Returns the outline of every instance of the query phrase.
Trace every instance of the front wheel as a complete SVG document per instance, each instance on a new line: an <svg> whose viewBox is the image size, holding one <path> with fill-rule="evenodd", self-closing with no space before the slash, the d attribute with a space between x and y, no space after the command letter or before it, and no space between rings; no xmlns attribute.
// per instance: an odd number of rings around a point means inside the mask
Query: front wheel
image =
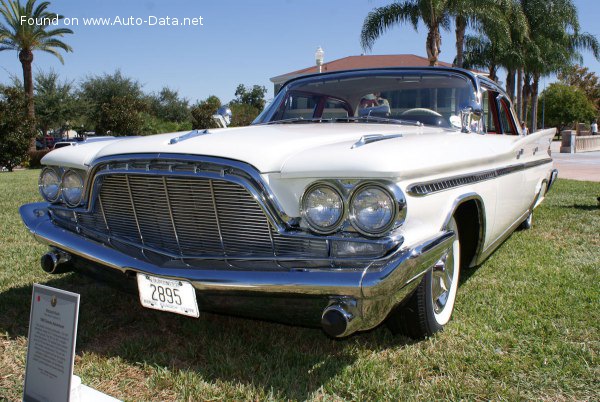
<svg viewBox="0 0 600 402"><path fill-rule="evenodd" d="M449 321L453 311L458 285L460 270L460 244L456 222L453 217L447 229L454 231L456 237L452 245L440 259L423 277L416 290L406 304L395 311L388 317L387 323L393 333L403 333L415 339L420 339L428 337L441 330Z"/></svg>

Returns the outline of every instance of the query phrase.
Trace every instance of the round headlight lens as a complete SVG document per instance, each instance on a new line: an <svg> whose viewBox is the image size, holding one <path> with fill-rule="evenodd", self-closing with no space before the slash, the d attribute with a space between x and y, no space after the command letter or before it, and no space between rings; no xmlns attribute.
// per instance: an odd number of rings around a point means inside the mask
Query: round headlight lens
<svg viewBox="0 0 600 402"><path fill-rule="evenodd" d="M343 218L344 208L344 204L341 196L337 190L331 186L324 184L317 184L306 191L303 198L302 207L302 213L313 230L325 233L335 230Z"/></svg>
<svg viewBox="0 0 600 402"><path fill-rule="evenodd" d="M83 194L83 180L80 174L73 170L69 170L64 173L62 180L62 193L64 201L70 206L77 206L81 201Z"/></svg>
<svg viewBox="0 0 600 402"><path fill-rule="evenodd" d="M367 186L359 189L353 196L350 205L350 212L351 222L358 231L370 235L380 234L388 230L393 223L395 215L395 203L392 197L387 191L380 187L372 186Z"/></svg>
<svg viewBox="0 0 600 402"><path fill-rule="evenodd" d="M60 179L58 173L52 168L44 168L40 176L39 183L39 188L40 192L44 199L50 202L55 202L59 198L60 190Z"/></svg>

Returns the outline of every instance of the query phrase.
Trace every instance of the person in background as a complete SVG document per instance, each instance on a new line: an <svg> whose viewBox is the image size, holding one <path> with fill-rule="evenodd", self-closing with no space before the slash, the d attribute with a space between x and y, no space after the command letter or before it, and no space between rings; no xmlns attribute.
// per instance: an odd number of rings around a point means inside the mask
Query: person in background
<svg viewBox="0 0 600 402"><path fill-rule="evenodd" d="M591 131L592 135L597 135L598 133L598 127L597 120L594 120L591 125Z"/></svg>
<svg viewBox="0 0 600 402"><path fill-rule="evenodd" d="M521 124L522 134L524 135L528 135L529 133L529 131L525 122L526 121L522 121Z"/></svg>

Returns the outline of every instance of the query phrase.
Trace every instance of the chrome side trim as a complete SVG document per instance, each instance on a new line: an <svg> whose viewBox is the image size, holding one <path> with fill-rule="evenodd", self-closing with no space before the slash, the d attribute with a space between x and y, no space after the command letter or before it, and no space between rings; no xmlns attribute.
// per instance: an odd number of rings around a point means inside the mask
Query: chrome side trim
<svg viewBox="0 0 600 402"><path fill-rule="evenodd" d="M462 175L448 177L426 182L415 183L408 186L407 192L411 195L416 196L424 196L458 187L485 181L516 172L546 164L552 163L552 158L547 158L540 160L493 169Z"/></svg>

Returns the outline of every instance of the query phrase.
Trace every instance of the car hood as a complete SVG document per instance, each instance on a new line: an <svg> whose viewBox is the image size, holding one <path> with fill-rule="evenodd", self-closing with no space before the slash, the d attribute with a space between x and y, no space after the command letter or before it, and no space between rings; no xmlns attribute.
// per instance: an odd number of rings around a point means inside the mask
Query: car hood
<svg viewBox="0 0 600 402"><path fill-rule="evenodd" d="M118 139L63 148L51 152L43 158L43 164L73 167L90 166L96 159L114 155L137 154L185 154L221 157L245 162L252 165L262 173L280 173L284 176L317 176L335 173L342 176L360 174L368 176L370 171L375 175L392 175L402 169L415 170L436 162L442 166L468 160L488 158L493 154L491 147L481 141L481 136L460 133L433 127L386 124L328 123L261 125L223 129L211 129L206 133L186 136L187 132ZM398 134L402 136L359 146L354 146L363 136L370 135L394 136ZM170 143L173 138L179 138L178 142Z"/></svg>

